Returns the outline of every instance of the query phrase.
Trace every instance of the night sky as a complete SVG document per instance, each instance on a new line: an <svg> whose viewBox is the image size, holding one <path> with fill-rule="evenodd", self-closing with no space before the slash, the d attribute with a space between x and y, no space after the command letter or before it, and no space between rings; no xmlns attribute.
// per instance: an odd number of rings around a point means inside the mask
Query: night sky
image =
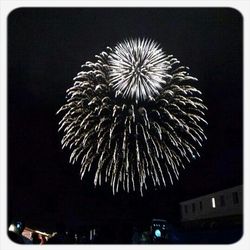
<svg viewBox="0 0 250 250"><path fill-rule="evenodd" d="M74 228L92 224L109 226L126 223L133 225L150 224L152 218L164 218L174 222L178 220L178 202L241 184L243 171L242 162L242 100L242 17L236 10L228 8L198 8L174 9L170 8L152 9L105 9L21 8L12 12L8 19L8 218L21 218L29 225L39 229L54 229L58 223L63 223L68 227ZM159 42L166 53L174 55L182 64L190 67L190 74L198 78L199 82L195 86L203 92L203 99L208 108L206 118L209 124L205 129L208 139L201 150L201 158L194 161L180 175L180 181L166 189L148 190L142 198L139 193L129 193L121 192L113 196L109 185L95 188L91 176L86 176L81 182L79 172L79 163L73 166L68 163L69 150L61 150L60 142L62 135L57 132L60 116L55 116L56 112L65 102L65 91L72 85L74 76L81 70L80 66L86 61L95 61L94 55L100 53L108 46L112 46L128 37L149 37Z"/></svg>

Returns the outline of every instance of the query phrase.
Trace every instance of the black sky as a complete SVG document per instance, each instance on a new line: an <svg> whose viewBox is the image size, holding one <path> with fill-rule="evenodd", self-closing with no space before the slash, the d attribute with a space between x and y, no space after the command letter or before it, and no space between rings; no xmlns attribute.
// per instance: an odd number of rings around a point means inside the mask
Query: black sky
<svg viewBox="0 0 250 250"><path fill-rule="evenodd" d="M237 185L242 183L242 100L242 17L236 10L228 8L205 8L117 9L31 8L20 8L12 12L8 18L8 202L9 217L22 218L29 224L40 227L52 227L60 221L73 226L92 223L110 224L127 221L138 223L149 222L153 217L173 218L178 212L178 202L187 199ZM203 93L203 99L209 109L206 116L209 124L206 129L208 140L201 151L201 158L190 164L185 171L181 171L180 181L168 189L147 191L142 199L138 193L129 194L121 193L113 196L110 187L95 188L90 177L80 181L78 167L68 164L69 154L67 150L62 151L60 143L61 135L57 133L59 117L54 114L65 102L65 91L73 83L72 78L81 70L80 65L87 61L94 61L94 55L104 50L106 46L111 46L128 37L149 37L159 42L167 54L172 54L180 60L182 64L190 67L190 73L199 79L197 86Z"/></svg>

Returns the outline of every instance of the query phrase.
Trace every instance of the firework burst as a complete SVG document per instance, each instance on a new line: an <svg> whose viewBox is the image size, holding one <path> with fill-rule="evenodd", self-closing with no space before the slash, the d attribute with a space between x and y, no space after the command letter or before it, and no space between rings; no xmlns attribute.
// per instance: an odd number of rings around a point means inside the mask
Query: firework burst
<svg viewBox="0 0 250 250"><path fill-rule="evenodd" d="M90 169L95 169L94 185L100 185L104 182L109 182L115 194L120 187L127 191L139 189L142 196L144 189L147 189L147 183L151 181L154 186L166 186L168 182L173 184L174 178L179 179L179 167L183 168L186 163L199 156L198 149L206 138L202 127L207 123L204 118L206 107L200 98L201 92L191 85L197 79L189 75L188 67L180 66L178 60L171 55L166 55L157 43L148 39L131 39L117 44L114 48L107 47L106 51L96 56L97 60L95 63L87 62L82 66L83 70L74 78L74 85L67 90L67 101L58 112L63 112L64 116L59 123L59 130L63 130L62 148L69 147L71 151L70 160L72 164L79 161L81 165L81 179Z"/></svg>
<svg viewBox="0 0 250 250"><path fill-rule="evenodd" d="M160 94L160 90L162 89L162 85L166 84L165 78L168 76L167 71L169 65L165 55L156 43L151 40L144 40L137 39L135 40L128 40L118 44L110 54L109 67L110 67L109 80L115 90L118 90L122 92L123 97L132 98L136 101L140 100L144 100Z"/></svg>

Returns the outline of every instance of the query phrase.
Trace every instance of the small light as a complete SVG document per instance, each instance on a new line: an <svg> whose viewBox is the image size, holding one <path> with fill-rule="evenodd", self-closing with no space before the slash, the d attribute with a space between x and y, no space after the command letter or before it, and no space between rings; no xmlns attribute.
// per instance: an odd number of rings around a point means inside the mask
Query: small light
<svg viewBox="0 0 250 250"><path fill-rule="evenodd" d="M14 225L12 223L9 227L9 231L10 231L14 232L16 229Z"/></svg>
<svg viewBox="0 0 250 250"><path fill-rule="evenodd" d="M214 196L212 199L212 207L215 208L216 208L216 204Z"/></svg>
<svg viewBox="0 0 250 250"><path fill-rule="evenodd" d="M161 231L158 229L156 229L155 232L155 236L157 237L161 237Z"/></svg>

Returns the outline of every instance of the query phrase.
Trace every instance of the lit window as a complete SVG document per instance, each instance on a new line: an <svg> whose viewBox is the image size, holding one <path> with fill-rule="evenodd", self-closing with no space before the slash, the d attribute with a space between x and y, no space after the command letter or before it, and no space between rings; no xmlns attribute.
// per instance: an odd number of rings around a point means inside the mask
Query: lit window
<svg viewBox="0 0 250 250"><path fill-rule="evenodd" d="M212 201L212 207L215 208L216 208L216 202L214 196L211 201Z"/></svg>

